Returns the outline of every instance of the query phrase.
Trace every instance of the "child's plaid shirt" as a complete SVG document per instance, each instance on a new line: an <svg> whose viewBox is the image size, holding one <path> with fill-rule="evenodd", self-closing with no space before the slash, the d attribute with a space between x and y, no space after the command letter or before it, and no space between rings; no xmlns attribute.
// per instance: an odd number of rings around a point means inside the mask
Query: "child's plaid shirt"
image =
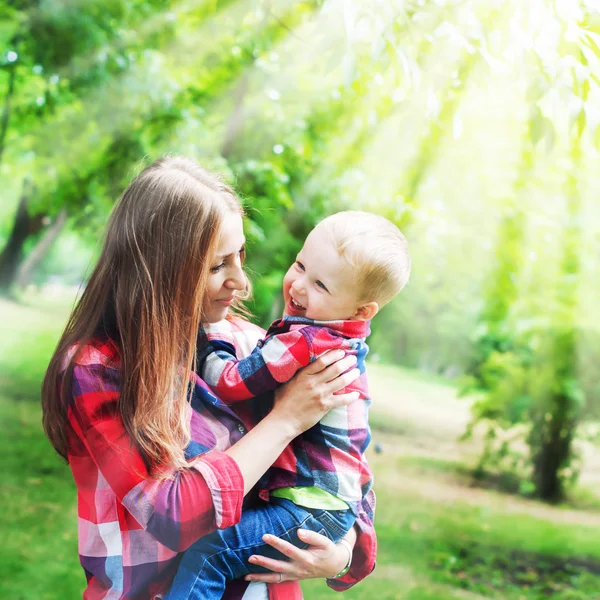
<svg viewBox="0 0 600 600"><path fill-rule="evenodd" d="M176 472L168 479L152 479L138 451L125 430L119 412L121 380L119 351L112 341L91 340L82 347L75 361L68 413L70 425L68 458L77 489L80 560L88 580L83 600L157 600L168 591L178 565L180 553L201 537L217 528L224 528L239 522L243 497L243 478L236 462L223 452L239 439L251 424L240 405L239 416L211 393L206 384L193 374L194 387L190 412L192 438L185 455L193 465L189 470ZM364 578L374 569L376 550L375 534L371 522L357 521L359 531L351 571L340 580L329 580L329 586L337 590L344 590ZM246 321L237 318L233 323L235 349L243 356L264 332ZM269 600L300 600L302 596L298 581L268 586ZM224 600L239 600L243 598L248 583L238 580L227 587Z"/></svg>
<svg viewBox="0 0 600 600"><path fill-rule="evenodd" d="M364 340L370 332L368 323L363 321L315 321L304 318L287 316L274 322L250 355L238 360L232 340L231 325L226 322L208 326L201 332L198 347L198 359L202 378L225 403L236 403L275 389L279 384L289 381L299 369L306 366L328 350L341 348L357 357L360 377L346 388L345 392L358 391L361 398L347 406L339 407L329 412L320 422L293 441L275 462L260 482L261 496L267 498L269 490L297 486L303 487L316 486L345 501L357 517L372 520L372 507L365 499L372 486L372 475L364 455L371 437L368 421L368 408L371 402L368 396L365 360L368 348ZM266 395L253 402L255 418L263 418L272 406L272 395Z"/></svg>

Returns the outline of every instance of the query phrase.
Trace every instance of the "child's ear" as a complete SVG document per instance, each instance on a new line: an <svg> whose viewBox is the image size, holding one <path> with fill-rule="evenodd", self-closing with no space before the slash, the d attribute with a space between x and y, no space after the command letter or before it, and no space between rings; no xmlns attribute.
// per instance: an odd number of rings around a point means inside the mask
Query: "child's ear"
<svg viewBox="0 0 600 600"><path fill-rule="evenodd" d="M359 306L356 312L352 318L354 320L368 321L372 319L376 315L379 310L379 306L375 301Z"/></svg>

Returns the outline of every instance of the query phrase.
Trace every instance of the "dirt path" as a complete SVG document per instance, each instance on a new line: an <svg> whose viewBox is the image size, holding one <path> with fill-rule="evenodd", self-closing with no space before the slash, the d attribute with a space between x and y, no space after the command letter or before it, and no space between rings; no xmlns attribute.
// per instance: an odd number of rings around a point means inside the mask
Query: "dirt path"
<svg viewBox="0 0 600 600"><path fill-rule="evenodd" d="M387 486L403 493L409 492L424 498L436 498L438 502L449 504L459 502L473 506L490 507L507 514L523 514L554 522L600 527L600 512L596 511L551 506L538 501L472 486L468 478L450 472L407 464L407 468L397 467L387 480ZM415 438L384 433L375 432L374 437L382 447L389 465L389 454L400 457L413 456L446 460L464 460L465 456L456 445L437 445L433 449L422 436ZM369 460L374 465L378 460L378 456L370 449Z"/></svg>
<svg viewBox="0 0 600 600"><path fill-rule="evenodd" d="M404 434L395 437L394 444L403 454L452 461L458 461L468 465L474 464L480 452L481 442L479 438L459 443L458 438L464 433L471 418L472 398L459 398L455 387L443 381L437 382L433 379L421 378L413 372L406 372L406 377L402 378L403 370L385 365L369 364L370 387L373 400L372 414L381 423L394 423L396 428ZM577 441L576 450L581 457L582 465L578 483L592 496L600 499L600 449L589 442ZM381 433L376 433L375 440L381 437Z"/></svg>

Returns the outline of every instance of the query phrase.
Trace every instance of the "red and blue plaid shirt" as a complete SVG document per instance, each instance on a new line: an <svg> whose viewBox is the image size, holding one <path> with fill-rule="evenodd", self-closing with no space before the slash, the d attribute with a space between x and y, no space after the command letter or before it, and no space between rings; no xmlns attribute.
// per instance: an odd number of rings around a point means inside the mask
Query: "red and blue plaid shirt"
<svg viewBox="0 0 600 600"><path fill-rule="evenodd" d="M328 350L340 348L356 355L360 377L346 388L344 392L359 391L360 398L349 405L336 408L328 413L320 422L292 441L260 481L261 495L266 499L270 490L287 487L318 487L343 500L358 517L372 520L373 516L369 501L364 501L372 486L372 475L364 455L371 438L367 412L371 402L368 396L365 357L368 351L365 339L370 332L368 322L346 320L321 322L299 317L287 316L272 323L265 337L248 356L237 360L230 326L227 321L207 326L199 344L199 362L201 376L218 397L227 403L239 402L275 389L278 385L291 379L298 370L306 366ZM270 395L259 398L254 403L256 418L265 417L272 404Z"/></svg>
<svg viewBox="0 0 600 600"><path fill-rule="evenodd" d="M217 398L197 376L193 375L194 387L189 415L193 437L185 453L193 468L175 472L167 479L155 479L150 476L139 452L126 432L119 414L119 397L121 386L120 359L116 345L112 341L91 340L79 350L75 362L68 416L71 427L68 458L78 492L79 555L88 581L83 600L158 600L169 589L179 562L180 554L199 538L217 528L224 528L237 523L240 517L243 497L243 478L236 462L223 452L245 433L244 408L240 406L239 416ZM344 578L329 582L336 589L346 589L369 574L374 567L376 540L371 524L358 522L359 534L351 570ZM238 353L256 341L260 329L242 320L236 320L234 336ZM268 586L270 600L296 600L302 597L297 581ZM228 588L224 599L237 600L243 598L246 582L236 580Z"/></svg>

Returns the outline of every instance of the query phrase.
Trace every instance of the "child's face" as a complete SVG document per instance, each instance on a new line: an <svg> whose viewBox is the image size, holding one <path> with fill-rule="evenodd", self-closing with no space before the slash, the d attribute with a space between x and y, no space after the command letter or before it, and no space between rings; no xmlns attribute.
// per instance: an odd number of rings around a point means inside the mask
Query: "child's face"
<svg viewBox="0 0 600 600"><path fill-rule="evenodd" d="M309 318L315 320L348 320L355 316L359 303L359 299L352 267L344 258L340 257L336 249L323 228L318 227L309 234L295 262L289 269L284 278L283 291L285 304L284 315Z"/></svg>

